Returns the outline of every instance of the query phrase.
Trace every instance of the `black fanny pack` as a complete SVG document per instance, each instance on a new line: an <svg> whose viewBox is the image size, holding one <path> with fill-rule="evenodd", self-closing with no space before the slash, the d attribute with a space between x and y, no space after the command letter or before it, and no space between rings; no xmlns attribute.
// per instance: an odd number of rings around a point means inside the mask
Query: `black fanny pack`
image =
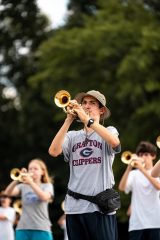
<svg viewBox="0 0 160 240"><path fill-rule="evenodd" d="M117 191L112 188L110 189L106 189L106 190L101 192L94 196L85 195L75 192L74 192L69 189L67 190L67 194L75 198L76 199L83 199L91 202L97 204L101 211L102 212L105 214L110 213L117 210L121 207L120 195Z"/></svg>

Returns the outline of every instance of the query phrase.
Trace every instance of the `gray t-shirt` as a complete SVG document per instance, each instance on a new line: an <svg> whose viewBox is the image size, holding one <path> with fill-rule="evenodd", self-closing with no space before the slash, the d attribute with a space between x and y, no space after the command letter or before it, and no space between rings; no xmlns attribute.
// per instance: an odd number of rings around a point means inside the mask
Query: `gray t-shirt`
<svg viewBox="0 0 160 240"><path fill-rule="evenodd" d="M22 183L22 184L17 185L21 193L22 203L22 214L19 221L16 229L40 230L47 231L51 232L51 223L49 217L48 206L48 202L40 200L40 199L30 186ZM46 191L50 192L53 197L54 192L53 185L50 183L41 183L40 187L45 191Z"/></svg>
<svg viewBox="0 0 160 240"><path fill-rule="evenodd" d="M114 149L108 144L95 132L90 133L88 137L83 129L78 131L69 131L66 135L63 147L64 160L69 163L70 169L70 176L68 186L70 190L83 194L92 196L97 194L107 188L112 188L114 184L114 178L112 169L115 153L120 152L120 146ZM94 204L88 201L81 199L77 200L70 196L66 194L65 203L65 210L66 214L74 214L85 213L89 212L100 211L98 207ZM111 126L106 128L114 134L118 136L118 130L114 127ZM86 137L88 138L88 141L85 141Z"/></svg>

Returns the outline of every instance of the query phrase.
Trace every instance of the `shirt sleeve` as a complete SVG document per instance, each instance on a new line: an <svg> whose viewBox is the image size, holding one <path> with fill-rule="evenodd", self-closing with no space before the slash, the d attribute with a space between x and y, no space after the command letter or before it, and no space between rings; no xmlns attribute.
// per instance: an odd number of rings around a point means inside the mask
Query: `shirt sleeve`
<svg viewBox="0 0 160 240"><path fill-rule="evenodd" d="M64 156L64 160L67 162L69 162L70 158L71 150L71 132L68 132L65 137L64 144L63 142L62 148Z"/></svg>
<svg viewBox="0 0 160 240"><path fill-rule="evenodd" d="M115 127L111 126L107 127L107 130L111 132L113 134L117 136L119 136L119 133ZM121 144L120 144L114 148L111 148L111 152L115 153L116 154L121 152Z"/></svg>
<svg viewBox="0 0 160 240"><path fill-rule="evenodd" d="M53 184L49 183L43 184L43 187L42 187L44 191L52 193L51 194L51 196L54 196L54 188Z"/></svg>

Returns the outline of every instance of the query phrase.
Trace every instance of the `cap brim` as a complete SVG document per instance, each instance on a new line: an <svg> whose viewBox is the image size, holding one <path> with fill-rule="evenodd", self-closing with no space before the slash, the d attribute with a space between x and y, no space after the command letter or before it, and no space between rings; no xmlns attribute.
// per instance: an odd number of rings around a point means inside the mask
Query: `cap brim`
<svg viewBox="0 0 160 240"><path fill-rule="evenodd" d="M75 97L74 99L77 100L77 101L80 105L84 97L89 96L96 98L94 97L96 96L93 96L84 92L80 92L82 93L78 93ZM101 114L101 119L106 119L110 117L111 113L109 109L108 107L107 109L107 107L103 105L104 109L105 107L105 112L102 116ZM99 101L98 98L97 100Z"/></svg>

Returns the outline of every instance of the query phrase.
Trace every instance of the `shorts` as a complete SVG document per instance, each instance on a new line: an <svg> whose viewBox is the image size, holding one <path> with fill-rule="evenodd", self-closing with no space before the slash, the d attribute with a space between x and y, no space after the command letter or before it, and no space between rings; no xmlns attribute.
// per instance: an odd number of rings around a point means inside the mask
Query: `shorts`
<svg viewBox="0 0 160 240"><path fill-rule="evenodd" d="M66 214L66 220L67 232L69 240L92 240L107 240L105 239L113 240L117 240L118 238L116 215L109 215L103 214L99 212L93 212L93 213L73 214Z"/></svg>
<svg viewBox="0 0 160 240"><path fill-rule="evenodd" d="M129 232L129 240L160 240L160 229L144 229L140 230L134 230Z"/></svg>
<svg viewBox="0 0 160 240"><path fill-rule="evenodd" d="M26 240L53 240L53 237L51 232L39 230L16 230L15 233L15 240L23 240L21 239Z"/></svg>

